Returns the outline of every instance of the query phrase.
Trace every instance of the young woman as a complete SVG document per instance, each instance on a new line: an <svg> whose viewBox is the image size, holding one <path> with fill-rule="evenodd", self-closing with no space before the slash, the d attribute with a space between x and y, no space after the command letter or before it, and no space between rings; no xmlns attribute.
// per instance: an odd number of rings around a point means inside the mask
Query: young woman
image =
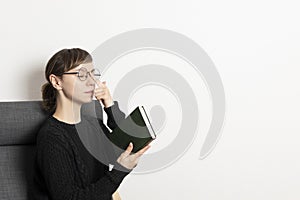
<svg viewBox="0 0 300 200"><path fill-rule="evenodd" d="M42 87L43 107L51 114L38 132L37 141L37 149L34 172L32 190L30 199L75 200L111 200L113 195L127 174L128 175L137 164L139 159L150 146L149 145L136 153L131 153L133 146L130 142L128 147L121 155L111 156L112 153L105 143L97 143L96 146L100 149L103 156L97 160L84 145L78 134L90 134L103 135L111 133L103 123L102 119L96 119L101 131L91 123L91 119L85 117L81 112L81 108L83 104L91 102L94 95L99 102L104 105L104 110L108 116L107 125L113 130L121 120L125 118L125 114L119 109L118 102L113 100L105 82L99 80L100 73L94 67L91 56L87 51L77 48L72 49L63 49L51 57L46 66L45 75L48 82ZM78 127L84 127L83 131L78 131ZM108 166L108 163L112 163L114 167Z"/></svg>

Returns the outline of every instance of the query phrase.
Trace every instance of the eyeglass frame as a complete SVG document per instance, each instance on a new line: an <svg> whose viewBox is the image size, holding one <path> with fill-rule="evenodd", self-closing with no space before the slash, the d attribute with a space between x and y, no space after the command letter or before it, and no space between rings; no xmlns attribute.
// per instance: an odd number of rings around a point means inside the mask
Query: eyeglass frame
<svg viewBox="0 0 300 200"><path fill-rule="evenodd" d="M100 70L96 68L92 69L91 71L87 71L88 70L84 67L82 67L76 72L65 72L62 74L68 74L66 75L71 74L77 74L77 76L81 81L85 81L88 77L89 74L91 78L92 77L92 80L95 76L90 75L92 74L91 73L93 70L99 72L99 78L95 78L98 79L102 76L101 75ZM81 77L85 77L85 79L81 79L80 75L79 77L80 70L81 70L83 69L87 70L86 71L86 75Z"/></svg>

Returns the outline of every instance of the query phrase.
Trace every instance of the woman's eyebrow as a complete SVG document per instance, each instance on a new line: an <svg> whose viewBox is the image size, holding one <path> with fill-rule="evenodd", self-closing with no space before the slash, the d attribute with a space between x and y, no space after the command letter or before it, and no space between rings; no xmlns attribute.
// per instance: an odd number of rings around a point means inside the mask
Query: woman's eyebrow
<svg viewBox="0 0 300 200"><path fill-rule="evenodd" d="M96 69L94 68L93 68L90 70L89 70L86 68L88 72L90 72L94 70Z"/></svg>

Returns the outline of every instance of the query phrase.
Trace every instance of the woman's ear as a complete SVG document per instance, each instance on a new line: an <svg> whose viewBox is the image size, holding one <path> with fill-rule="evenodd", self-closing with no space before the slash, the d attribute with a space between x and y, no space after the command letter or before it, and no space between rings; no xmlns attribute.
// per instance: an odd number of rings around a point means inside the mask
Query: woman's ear
<svg viewBox="0 0 300 200"><path fill-rule="evenodd" d="M60 78L52 74L49 76L49 79L54 88L58 89L56 90L61 90L62 88L62 82Z"/></svg>

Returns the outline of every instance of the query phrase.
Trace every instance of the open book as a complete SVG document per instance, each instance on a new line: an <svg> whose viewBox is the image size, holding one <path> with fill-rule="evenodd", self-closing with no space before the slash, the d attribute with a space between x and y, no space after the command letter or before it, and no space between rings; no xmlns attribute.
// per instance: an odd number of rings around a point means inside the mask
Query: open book
<svg viewBox="0 0 300 200"><path fill-rule="evenodd" d="M137 152L151 142L156 138L156 135L151 124L146 112L143 106L138 106L123 120L119 123L117 127L109 134L109 138L111 142L115 145L115 148L118 148L124 150L128 147L129 143L132 142L133 144L133 148L132 152Z"/></svg>

